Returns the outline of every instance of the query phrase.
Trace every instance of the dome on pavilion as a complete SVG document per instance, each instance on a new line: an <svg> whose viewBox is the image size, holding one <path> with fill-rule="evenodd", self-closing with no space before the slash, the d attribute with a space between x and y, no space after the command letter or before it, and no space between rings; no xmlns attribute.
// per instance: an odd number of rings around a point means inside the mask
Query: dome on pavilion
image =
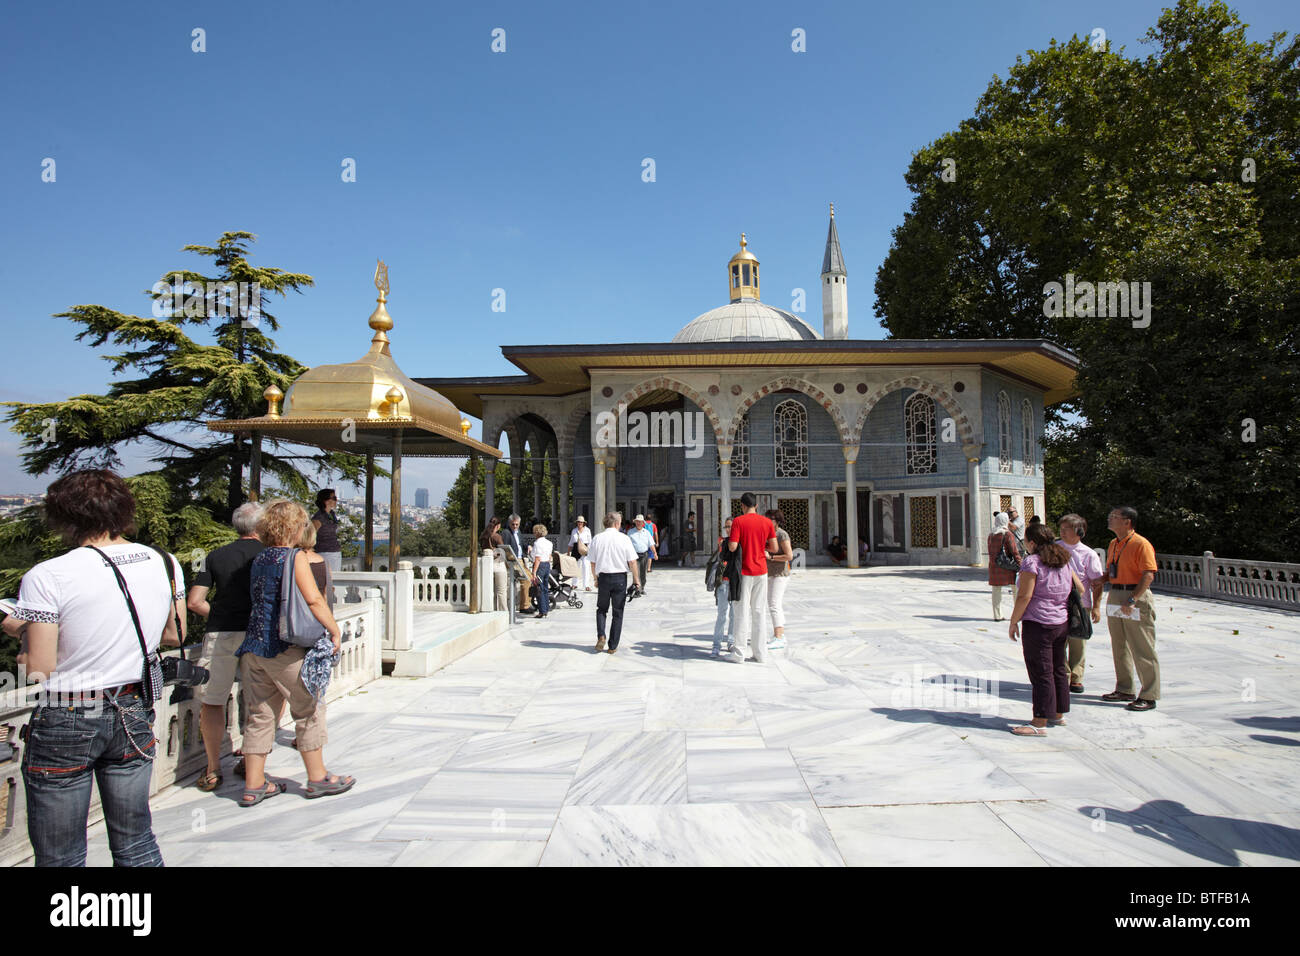
<svg viewBox="0 0 1300 956"><path fill-rule="evenodd" d="M674 336L672 343L726 342L786 340L797 341L816 340L822 338L810 325L792 313L767 305L756 300L742 300L708 311L691 321Z"/></svg>

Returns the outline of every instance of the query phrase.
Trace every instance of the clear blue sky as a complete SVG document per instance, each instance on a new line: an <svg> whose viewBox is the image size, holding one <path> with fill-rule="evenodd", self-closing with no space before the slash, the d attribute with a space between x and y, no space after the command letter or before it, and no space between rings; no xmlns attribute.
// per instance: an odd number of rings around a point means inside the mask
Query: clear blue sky
<svg viewBox="0 0 1300 956"><path fill-rule="evenodd" d="M104 389L109 369L53 313L87 302L148 314L143 292L166 271L201 261L179 249L239 228L256 233L255 262L315 276L315 287L278 305L279 347L308 365L352 360L366 349L375 257L390 263L393 354L409 375L514 374L499 344L666 340L695 315L725 302L724 269L743 229L763 263L763 299L789 309L792 288L809 290L807 318L820 329L818 282L828 203L833 200L849 274L850 335L883 338L872 313L874 276L909 201L902 176L913 152L968 117L987 83L1027 50L1102 27L1112 43L1144 56L1138 39L1160 14L1161 2L833 3L276 3L8 3L0 16L3 134L0 138L0 315L8 357L0 399L44 402ZM1234 5L1256 40L1296 25L1293 2L1246 0ZM15 435L0 434L0 491L42 490L48 481L21 473ZM406 470L405 498L424 485L440 501L457 466L413 461ZM506 289L507 312L491 312L492 289ZM356 159L356 183L341 182L343 159ZM40 181L44 158L56 160L57 182ZM506 30L506 53L490 51L494 28ZM192 52L194 28L206 30L206 53ZM795 28L806 30L806 53L790 49ZM641 181L645 157L656 160L656 182Z"/></svg>

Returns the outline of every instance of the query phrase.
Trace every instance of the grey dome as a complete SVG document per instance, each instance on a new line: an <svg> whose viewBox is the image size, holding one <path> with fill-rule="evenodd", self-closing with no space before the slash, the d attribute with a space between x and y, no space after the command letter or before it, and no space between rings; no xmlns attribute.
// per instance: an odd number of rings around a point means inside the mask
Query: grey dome
<svg viewBox="0 0 1300 956"><path fill-rule="evenodd" d="M674 336L672 343L724 342L789 340L796 341L816 340L822 338L811 326L793 314L753 300L742 300L708 311L691 321Z"/></svg>

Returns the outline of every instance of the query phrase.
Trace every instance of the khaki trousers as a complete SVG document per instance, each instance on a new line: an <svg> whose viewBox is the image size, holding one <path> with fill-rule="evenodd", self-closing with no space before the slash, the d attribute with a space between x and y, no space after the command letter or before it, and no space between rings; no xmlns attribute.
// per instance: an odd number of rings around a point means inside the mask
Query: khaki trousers
<svg viewBox="0 0 1300 956"><path fill-rule="evenodd" d="M1116 691L1125 694L1135 694L1141 699L1157 701L1160 697L1160 678L1156 647L1155 625L1156 617L1153 597L1149 589L1135 602L1140 614L1140 621L1131 621L1107 615L1116 676ZM1132 595L1132 591L1111 590L1106 605L1124 604ZM1141 688L1134 691L1133 674L1135 667Z"/></svg>
<svg viewBox="0 0 1300 956"><path fill-rule="evenodd" d="M1067 639L1068 651L1068 663L1071 685L1082 685L1085 668L1086 647L1088 642L1082 639L1073 637ZM1091 609L1087 608L1086 612L1091 614Z"/></svg>

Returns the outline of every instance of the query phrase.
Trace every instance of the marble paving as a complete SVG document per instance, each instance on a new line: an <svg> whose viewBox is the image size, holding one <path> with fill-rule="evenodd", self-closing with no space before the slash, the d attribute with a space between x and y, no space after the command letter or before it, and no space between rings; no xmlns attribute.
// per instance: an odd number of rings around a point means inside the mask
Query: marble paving
<svg viewBox="0 0 1300 956"><path fill-rule="evenodd" d="M1300 615L1156 594L1164 696L1155 712L1133 713L1098 698L1114 686L1110 647L1104 627L1090 643L1085 693L1073 698L1067 725L1042 738L1015 737L1009 730L1030 718L1030 690L1019 648L992 619L984 571L963 568L810 569L795 576L786 592L787 646L764 665L710 659L713 606L699 571L654 570L647 596L630 604L618 654L594 655L594 602L523 623L427 679L382 679L329 707L328 766L360 780L350 794L305 801L305 774L284 730L268 768L290 791L249 810L237 806L241 783L229 771L218 793L201 794L190 781L154 798L154 827L168 865L213 866L289 862L299 865L486 866L653 865L979 865L1272 866L1300 864ZM90 831L90 863L109 863L103 827Z"/></svg>

